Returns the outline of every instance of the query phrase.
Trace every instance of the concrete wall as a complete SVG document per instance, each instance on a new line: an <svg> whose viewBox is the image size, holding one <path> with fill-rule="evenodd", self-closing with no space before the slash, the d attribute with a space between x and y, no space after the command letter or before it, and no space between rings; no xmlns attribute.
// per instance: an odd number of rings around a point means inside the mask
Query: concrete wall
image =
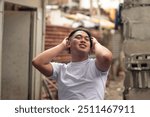
<svg viewBox="0 0 150 117"><path fill-rule="evenodd" d="M2 42L3 28L3 8L4 4L3 6L3 1L0 1L0 100L1 98L1 69L2 63L1 65L2 57L1 59L2 53Z"/></svg>
<svg viewBox="0 0 150 117"><path fill-rule="evenodd" d="M140 0L134 1L132 0L128 1L126 0L123 6L122 12L123 30L124 41L123 44L123 51L125 56L124 58L125 62L124 68L125 66L126 77L125 75L124 86L125 87L124 94L124 98L127 99L142 99L140 100L150 99L150 87L149 83L150 79L149 75L150 69L150 58L149 60L147 56L148 56L150 55L150 45L149 47L150 39L150 15L148 11L150 10L149 4L149 0Z"/></svg>
<svg viewBox="0 0 150 117"><path fill-rule="evenodd" d="M30 44L31 46L30 41L33 38L30 38L30 23L31 21L30 14L31 16L30 12L26 12L10 11L5 11L4 16L3 38L2 44L2 79L1 83L2 87L1 86L2 94L2 99L28 99L29 91L28 89L31 87L29 84L31 82L32 78L31 78L29 66L32 66L29 64L30 58L29 60L30 54ZM12 22L13 20L13 24Z"/></svg>

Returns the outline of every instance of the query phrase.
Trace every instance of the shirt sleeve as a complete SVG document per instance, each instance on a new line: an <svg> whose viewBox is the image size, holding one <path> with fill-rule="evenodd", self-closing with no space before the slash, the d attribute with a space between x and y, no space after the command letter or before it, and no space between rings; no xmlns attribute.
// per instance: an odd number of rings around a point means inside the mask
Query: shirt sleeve
<svg viewBox="0 0 150 117"><path fill-rule="evenodd" d="M53 79L57 80L59 76L60 71L62 64L63 63L59 63L53 62L51 63L53 68L53 73L51 77L51 79Z"/></svg>
<svg viewBox="0 0 150 117"><path fill-rule="evenodd" d="M100 70L96 67L95 60L97 59L93 58L95 59L90 59L91 61L91 65L92 63L91 67L92 65L94 69L96 74L101 76L107 76L109 72L109 68L108 70L104 72ZM106 78L107 78L108 77L106 77Z"/></svg>

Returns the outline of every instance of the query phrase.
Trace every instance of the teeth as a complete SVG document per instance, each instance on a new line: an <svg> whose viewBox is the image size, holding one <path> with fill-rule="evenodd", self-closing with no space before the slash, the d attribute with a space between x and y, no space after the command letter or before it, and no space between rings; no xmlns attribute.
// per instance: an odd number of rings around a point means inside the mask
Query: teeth
<svg viewBox="0 0 150 117"><path fill-rule="evenodd" d="M84 45L80 45L80 47L87 47Z"/></svg>

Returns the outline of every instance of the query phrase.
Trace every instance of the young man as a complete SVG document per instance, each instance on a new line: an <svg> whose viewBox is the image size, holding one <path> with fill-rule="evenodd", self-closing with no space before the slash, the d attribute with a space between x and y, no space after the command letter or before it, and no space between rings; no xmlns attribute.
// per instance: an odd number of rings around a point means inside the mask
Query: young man
<svg viewBox="0 0 150 117"><path fill-rule="evenodd" d="M93 37L91 35L86 29L80 28L71 32L67 38L66 38L58 45L45 51L34 58L32 63L34 66L36 68L43 74L48 77L52 78L56 80L58 85L58 98L61 100L100 100L104 99L105 84L106 84L107 79L108 71L110 67L112 59L112 54L108 49L103 46ZM53 58L60 54L63 51L67 49L69 49L69 51L71 55L71 62L67 64L51 62ZM91 50L95 53L95 58L93 59L88 58L89 54Z"/></svg>

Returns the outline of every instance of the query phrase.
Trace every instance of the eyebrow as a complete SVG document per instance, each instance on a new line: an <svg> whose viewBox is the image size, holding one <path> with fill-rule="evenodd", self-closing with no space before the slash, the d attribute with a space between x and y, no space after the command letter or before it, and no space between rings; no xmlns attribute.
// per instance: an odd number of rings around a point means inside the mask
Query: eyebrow
<svg viewBox="0 0 150 117"><path fill-rule="evenodd" d="M74 37L79 36L83 36L80 34L78 34L73 36L76 36Z"/></svg>
<svg viewBox="0 0 150 117"><path fill-rule="evenodd" d="M76 36L75 34L75 38L77 36L82 36L83 38L82 34L78 34ZM90 37L87 35L85 36L83 37Z"/></svg>

